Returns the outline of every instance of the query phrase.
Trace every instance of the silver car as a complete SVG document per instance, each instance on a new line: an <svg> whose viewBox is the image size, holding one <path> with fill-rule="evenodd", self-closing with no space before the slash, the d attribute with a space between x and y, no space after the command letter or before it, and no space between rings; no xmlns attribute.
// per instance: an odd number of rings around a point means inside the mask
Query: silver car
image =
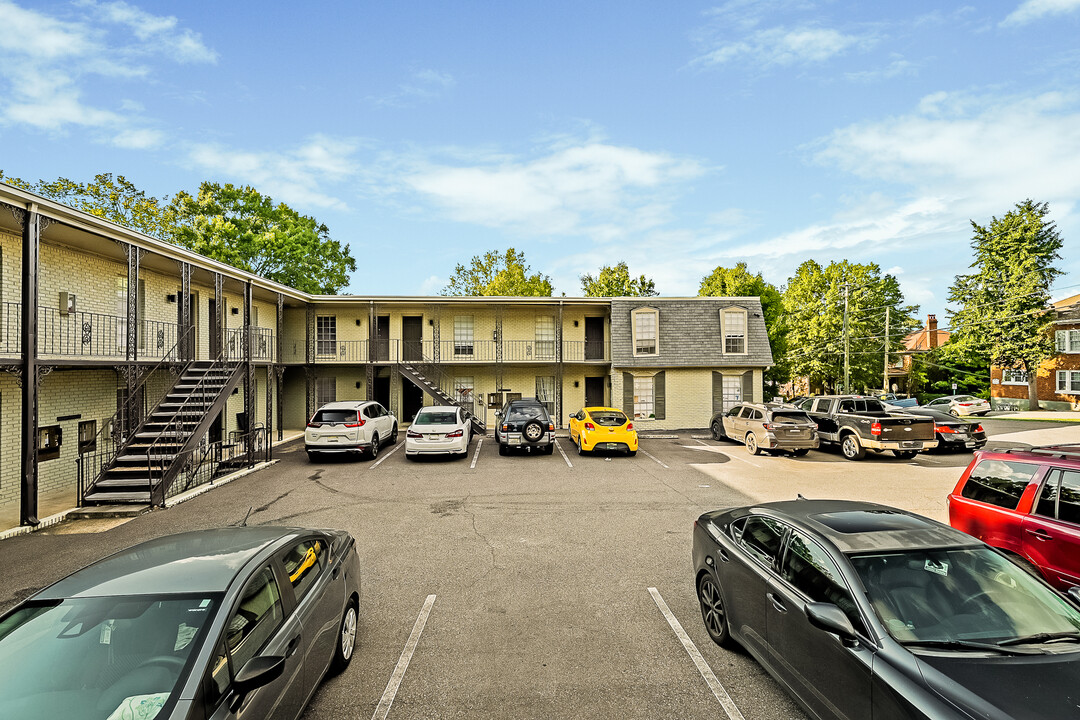
<svg viewBox="0 0 1080 720"><path fill-rule="evenodd" d="M62 718L66 720L109 720L116 718L171 720L298 718L326 673L343 670L352 659L360 604L360 567L352 536L342 531L263 527L236 527L185 533L149 541L95 563L46 588L0 618L0 718Z"/></svg>
<svg viewBox="0 0 1080 720"><path fill-rule="evenodd" d="M950 413L955 416L978 416L985 415L991 411L991 406L989 402L970 395L954 395L937 398L929 402L921 407Z"/></svg>
<svg viewBox="0 0 1080 720"><path fill-rule="evenodd" d="M727 438L744 443L749 453L755 455L765 451L787 451L797 456L805 455L808 451L819 447L819 439L816 425L806 412L786 405L768 404L738 404L725 413L714 415L710 426L714 439Z"/></svg>

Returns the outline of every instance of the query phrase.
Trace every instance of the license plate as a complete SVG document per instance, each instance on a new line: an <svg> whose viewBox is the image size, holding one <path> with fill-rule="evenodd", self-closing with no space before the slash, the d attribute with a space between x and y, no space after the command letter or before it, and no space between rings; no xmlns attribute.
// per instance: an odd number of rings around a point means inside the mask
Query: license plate
<svg viewBox="0 0 1080 720"><path fill-rule="evenodd" d="M969 441L965 442L965 447L973 447L977 444L973 441Z"/></svg>
<svg viewBox="0 0 1080 720"><path fill-rule="evenodd" d="M923 444L921 441L905 441L901 443L902 447L909 448L922 448Z"/></svg>
<svg viewBox="0 0 1080 720"><path fill-rule="evenodd" d="M427 440L437 440L439 436L436 434L429 434L425 436Z"/></svg>
<svg viewBox="0 0 1080 720"><path fill-rule="evenodd" d="M326 442L338 442L338 437L329 436L325 438Z"/></svg>
<svg viewBox="0 0 1080 720"><path fill-rule="evenodd" d="M786 432L791 435L798 435L802 434L803 431L796 429L790 429Z"/></svg>
<svg viewBox="0 0 1080 720"><path fill-rule="evenodd" d="M617 449L620 447L619 443L606 443L606 449L613 450Z"/></svg>
<svg viewBox="0 0 1080 720"><path fill-rule="evenodd" d="M508 438L508 442L507 440L508 445L520 445L522 441L518 438Z"/></svg>

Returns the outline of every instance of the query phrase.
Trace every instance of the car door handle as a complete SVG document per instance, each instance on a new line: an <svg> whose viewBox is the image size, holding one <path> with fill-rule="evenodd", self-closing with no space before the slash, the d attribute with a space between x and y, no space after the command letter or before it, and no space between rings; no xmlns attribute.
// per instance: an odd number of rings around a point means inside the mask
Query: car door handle
<svg viewBox="0 0 1080 720"><path fill-rule="evenodd" d="M773 593L770 592L765 595L770 601L776 610L781 613L786 613L787 611L786 607L783 603L782 600Z"/></svg>
<svg viewBox="0 0 1080 720"><path fill-rule="evenodd" d="M286 658L290 657L296 652L300 644L301 636L297 635L290 640L285 653Z"/></svg>
<svg viewBox="0 0 1080 720"><path fill-rule="evenodd" d="M1027 529L1026 532L1034 536L1041 541L1051 540L1053 536L1046 531L1042 529Z"/></svg>
<svg viewBox="0 0 1080 720"><path fill-rule="evenodd" d="M724 562L729 562L730 560L728 553L722 547L718 552L719 558Z"/></svg>

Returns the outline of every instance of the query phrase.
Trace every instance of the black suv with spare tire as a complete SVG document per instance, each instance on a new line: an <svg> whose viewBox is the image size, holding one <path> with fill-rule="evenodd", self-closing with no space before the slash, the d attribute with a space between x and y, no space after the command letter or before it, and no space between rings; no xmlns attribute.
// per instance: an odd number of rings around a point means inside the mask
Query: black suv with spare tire
<svg viewBox="0 0 1080 720"><path fill-rule="evenodd" d="M554 447L554 435L555 427L545 406L534 398L521 398L509 402L497 413L496 436L500 455L507 455L511 450L520 449L530 452L536 451L546 454L552 454Z"/></svg>

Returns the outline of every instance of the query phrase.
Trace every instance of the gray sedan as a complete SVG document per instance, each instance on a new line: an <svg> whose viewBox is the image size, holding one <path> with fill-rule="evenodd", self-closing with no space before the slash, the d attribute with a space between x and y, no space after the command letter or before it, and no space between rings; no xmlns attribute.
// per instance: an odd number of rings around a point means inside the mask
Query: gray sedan
<svg viewBox="0 0 1080 720"><path fill-rule="evenodd" d="M359 561L352 537L341 531L286 528L246 527L191 532L152 540L100 561L41 591L0 619L0 718L63 718L67 720L159 719L298 718L326 672L345 669L353 656L360 597Z"/></svg>

